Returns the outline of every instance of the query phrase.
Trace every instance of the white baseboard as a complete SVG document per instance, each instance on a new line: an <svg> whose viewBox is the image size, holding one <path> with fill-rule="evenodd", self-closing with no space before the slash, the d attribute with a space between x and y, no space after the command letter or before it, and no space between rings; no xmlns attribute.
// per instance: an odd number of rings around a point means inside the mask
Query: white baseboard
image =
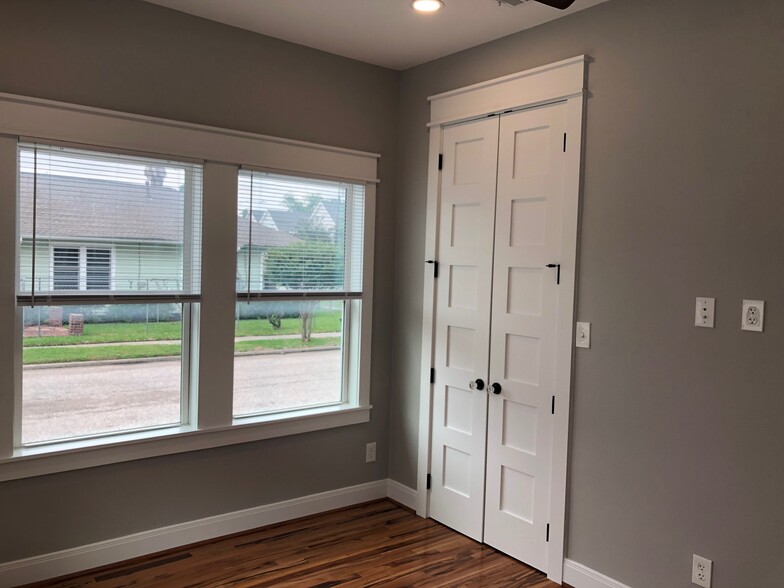
<svg viewBox="0 0 784 588"><path fill-rule="evenodd" d="M417 506L417 491L394 480L389 479L387 496L393 500L410 509L416 510Z"/></svg>
<svg viewBox="0 0 784 588"><path fill-rule="evenodd" d="M165 527L56 552L0 564L0 588L8 588L69 574L189 544L249 530L284 521L387 497L390 490L390 483L395 485L395 496L409 496L405 491L413 491L395 482L386 479L316 494ZM404 505L404 500L393 497Z"/></svg>
<svg viewBox="0 0 784 588"><path fill-rule="evenodd" d="M572 560L564 559L563 581L575 588L630 588L630 587L585 566Z"/></svg>

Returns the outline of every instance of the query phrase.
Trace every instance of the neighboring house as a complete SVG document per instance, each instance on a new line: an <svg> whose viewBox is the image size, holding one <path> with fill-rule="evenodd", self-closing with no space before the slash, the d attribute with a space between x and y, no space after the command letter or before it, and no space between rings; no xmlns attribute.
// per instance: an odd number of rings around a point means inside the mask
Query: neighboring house
<svg viewBox="0 0 784 588"><path fill-rule="evenodd" d="M263 209L259 210L253 210L253 217L254 221L263 224L263 225L277 230L277 228L274 222L271 218L267 209ZM242 213L247 216L247 209Z"/></svg>
<svg viewBox="0 0 784 588"><path fill-rule="evenodd" d="M148 169L148 184L37 173L35 291L56 290L168 291L181 288L182 284L170 282L183 262L183 192L163 185L164 175ZM284 245L297 241L295 237L255 223L252 232L252 246L249 246L249 226L239 218L237 246L238 256L237 281L247 288L247 254L252 251L251 286L261 286L263 253L271 247ZM32 255L33 215L33 174L21 172L20 183L20 290L30 293L33 283Z"/></svg>
<svg viewBox="0 0 784 588"><path fill-rule="evenodd" d="M300 240L289 233L272 228L254 220L250 222L240 216L238 220L237 233L237 265L236 272L237 290L240 292L248 290L248 275L250 267L250 290L261 290L264 286L264 253L271 248L285 246ZM250 253L250 265L248 258Z"/></svg>
<svg viewBox="0 0 784 588"><path fill-rule="evenodd" d="M51 290L83 290L154 291L179 289L181 284L170 284L171 269L182 265L182 236L183 192L162 185L163 177L151 173L149 185L111 180L46 174L38 172L37 177L35 290L46 290L51 283ZM31 259L33 227L33 174L22 172L20 176L20 208L21 266L20 286L23 291L31 291L33 275Z"/></svg>
<svg viewBox="0 0 784 588"><path fill-rule="evenodd" d="M271 210L267 209L262 221L266 226L279 231L290 234L294 234L307 228L311 217L311 213L290 211L286 210Z"/></svg>
<svg viewBox="0 0 784 588"><path fill-rule="evenodd" d="M253 216L255 220L264 226L286 233L299 236L310 231L317 231L329 236L332 241L337 237L336 229L339 225L342 203L336 200L322 200L316 204L311 212L306 212L266 209L258 211L254 211Z"/></svg>
<svg viewBox="0 0 784 588"><path fill-rule="evenodd" d="M340 215L343 209L342 203L333 199L328 200L322 200L315 208L311 216L310 221L314 225L331 232L336 230L341 220Z"/></svg>

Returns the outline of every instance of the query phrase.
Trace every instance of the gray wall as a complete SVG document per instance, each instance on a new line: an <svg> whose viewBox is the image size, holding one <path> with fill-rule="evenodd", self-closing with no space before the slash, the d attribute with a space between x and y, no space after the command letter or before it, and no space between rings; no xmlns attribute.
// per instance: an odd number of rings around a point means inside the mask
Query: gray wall
<svg viewBox="0 0 784 588"><path fill-rule="evenodd" d="M591 54L582 224L578 318L594 323L594 349L577 353L570 472L568 556L637 588L688 587L692 552L715 559L715 588L780 585L784 574L783 425L784 276L779 259L784 242L784 187L780 167L781 114L784 7L776 1L619 0L399 74L129 0L2 0L0 29L0 91L35 96L373 151L381 152L376 268L372 401L375 406L371 424L0 484L0 562L387 476L415 487L424 217L426 195L428 95L583 53ZM739 332L740 300L745 297L768 300L765 334ZM692 328L695 296L717 297L717 329ZM364 465L364 442L379 441L379 462Z"/></svg>
<svg viewBox="0 0 784 588"><path fill-rule="evenodd" d="M568 557L637 588L689 587L692 552L714 559L714 588L784 585L784 360L784 273L781 260L784 247L784 177L781 172L784 82L784 8L780 1L613 0L595 8L410 70L403 73L400 109L401 136L395 282L396 388L392 398L390 476L415 487L427 150L428 95L585 53L595 58L590 69L577 320L593 322L593 348L577 352L571 446ZM739 330L742 298L767 299L766 333L756 335ZM695 296L717 297L716 329L693 328Z"/></svg>
<svg viewBox="0 0 784 588"><path fill-rule="evenodd" d="M387 477L388 402L391 374L391 324L392 288L397 129L399 73L323 53L189 16L135 0L1 0L0 13L0 91L9 92L381 153L378 196L377 227L376 282L371 402L374 406L370 424L4 483L0 487L0 563L161 526ZM378 441L378 462L365 465L364 448L367 441ZM233 195L227 195L227 206L233 206Z"/></svg>

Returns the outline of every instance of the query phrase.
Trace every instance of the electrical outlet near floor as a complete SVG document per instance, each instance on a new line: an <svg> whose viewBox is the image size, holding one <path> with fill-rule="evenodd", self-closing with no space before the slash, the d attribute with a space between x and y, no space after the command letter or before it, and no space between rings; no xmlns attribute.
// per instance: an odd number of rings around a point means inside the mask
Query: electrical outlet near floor
<svg viewBox="0 0 784 588"><path fill-rule="evenodd" d="M692 583L705 588L711 588L712 566L712 561L703 557L693 554Z"/></svg>
<svg viewBox="0 0 784 588"><path fill-rule="evenodd" d="M376 442L366 443L366 463L376 462Z"/></svg>

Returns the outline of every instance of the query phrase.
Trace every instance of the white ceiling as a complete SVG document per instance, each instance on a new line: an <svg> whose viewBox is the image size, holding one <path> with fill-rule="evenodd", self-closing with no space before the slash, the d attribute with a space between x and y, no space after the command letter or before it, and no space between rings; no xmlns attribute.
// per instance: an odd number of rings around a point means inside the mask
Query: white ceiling
<svg viewBox="0 0 784 588"><path fill-rule="evenodd" d="M156 4L259 33L374 64L401 70L520 31L601 3L607 0L577 0L569 10L561 11L533 2L527 2L517 7L499 6L496 0L444 0L446 7L436 14L418 14L411 9L408 0L148 0Z"/></svg>

